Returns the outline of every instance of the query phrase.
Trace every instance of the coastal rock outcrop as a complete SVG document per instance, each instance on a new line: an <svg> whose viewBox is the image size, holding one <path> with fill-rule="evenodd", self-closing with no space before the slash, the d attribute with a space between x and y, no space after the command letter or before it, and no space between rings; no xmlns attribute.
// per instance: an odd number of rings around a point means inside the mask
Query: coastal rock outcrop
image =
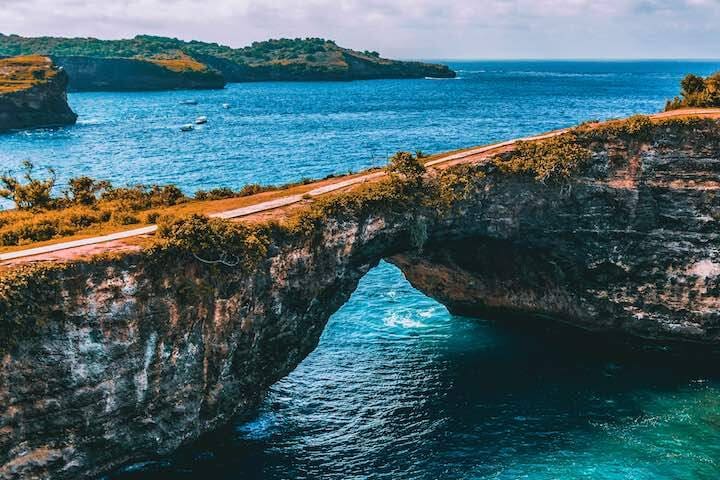
<svg viewBox="0 0 720 480"><path fill-rule="evenodd" d="M683 120L609 133L592 140L590 160L560 181L541 182L532 175L509 173L497 162L463 165L427 175L425 190L416 198L402 200L395 189L390 196L348 194L312 222L302 223L301 236L270 228L267 243L249 235L247 245L257 245L253 267L237 262L209 262L182 252L169 255L138 249L56 265L11 267L0 281L0 331L4 344L0 367L0 479L88 479L119 465L168 452L230 421L235 416L250 413L268 387L288 373L316 347L329 316L347 301L361 277L384 257L394 261L413 284L460 314L497 316L501 313L559 319L587 329L630 334L662 341L720 343L720 125L714 120Z"/></svg>
<svg viewBox="0 0 720 480"><path fill-rule="evenodd" d="M197 89L221 89L225 87L226 82L223 76L215 70L192 60L169 69L172 64L141 59L109 58L78 56L54 56L53 60L65 69L69 77L69 90L74 91L139 91ZM187 65L195 67L190 69Z"/></svg>
<svg viewBox="0 0 720 480"><path fill-rule="evenodd" d="M65 71L53 65L49 58L38 56L25 56L0 60L0 131L69 125L76 123L77 116L68 105L66 92L68 77Z"/></svg>

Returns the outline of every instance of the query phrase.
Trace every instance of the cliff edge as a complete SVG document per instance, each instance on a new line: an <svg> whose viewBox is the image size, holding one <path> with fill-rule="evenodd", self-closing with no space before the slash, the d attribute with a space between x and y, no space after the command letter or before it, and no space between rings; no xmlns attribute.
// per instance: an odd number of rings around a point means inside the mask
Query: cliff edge
<svg viewBox="0 0 720 480"><path fill-rule="evenodd" d="M125 463L162 455L253 410L267 388L292 370L315 348L329 317L347 301L362 277L383 258L391 259L417 287L461 314L500 317L508 312L541 322L554 318L591 331L622 333L659 341L720 344L720 124L716 118L638 119L584 126L541 141L525 142L498 154L428 170L417 165L317 201L273 221L232 222L195 216L163 224L155 243L63 261L5 266L0 285L0 479L86 479Z"/></svg>
<svg viewBox="0 0 720 480"><path fill-rule="evenodd" d="M76 122L77 116L70 108L67 101L66 89L68 84L68 77L65 71L55 66L49 58L40 56L24 56L0 60L0 131L72 125Z"/></svg>

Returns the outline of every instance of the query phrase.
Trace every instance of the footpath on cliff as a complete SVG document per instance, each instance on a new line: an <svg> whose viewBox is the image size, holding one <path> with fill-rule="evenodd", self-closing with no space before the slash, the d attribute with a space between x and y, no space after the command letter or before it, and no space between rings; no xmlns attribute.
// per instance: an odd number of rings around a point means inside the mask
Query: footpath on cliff
<svg viewBox="0 0 720 480"><path fill-rule="evenodd" d="M142 248L136 239L153 235L158 230L156 224L144 227L104 235L65 241L37 247L22 249L0 254L0 266L9 267L26 263L42 261L67 261L109 252L138 250ZM207 216L238 221L256 219L275 218L287 210L311 201L315 198L348 190L357 185L378 180L387 174L383 171L375 171L364 174L336 177L330 180L321 180L307 185L310 189L300 193L287 192L276 198L262 201L262 194L247 197L248 204L238 208L213 213ZM485 146L432 156L424 165L429 168L446 168L459 164L480 162L500 153L511 150L520 142L529 142L547 139L569 132L571 127L537 135L505 141ZM706 118L720 118L720 109L683 109L649 115L650 119L658 119L695 116Z"/></svg>

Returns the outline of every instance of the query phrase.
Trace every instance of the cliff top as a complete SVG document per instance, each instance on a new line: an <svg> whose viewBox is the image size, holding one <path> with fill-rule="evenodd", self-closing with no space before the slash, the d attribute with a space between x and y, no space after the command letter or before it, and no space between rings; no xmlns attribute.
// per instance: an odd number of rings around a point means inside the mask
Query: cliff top
<svg viewBox="0 0 720 480"><path fill-rule="evenodd" d="M131 58L158 61L172 69L187 67L194 70L204 63L203 57L211 57L250 67L301 67L313 69L343 70L349 68L348 60L381 67L413 68L420 67L437 70L438 75L451 76L455 74L445 66L412 62L395 61L383 58L377 52L369 51L362 52L338 46L334 41L319 38L273 39L255 43L243 48L233 48L215 43L196 41L185 41L173 38L139 35L131 39L106 40L88 38L37 37L33 38L0 34L0 56L31 54L40 54L58 56L80 56L110 58ZM165 62L163 58L183 61Z"/></svg>
<svg viewBox="0 0 720 480"><path fill-rule="evenodd" d="M191 214L202 214L225 218L240 218L253 221L278 220L319 199L333 196L352 189L354 194L387 176L382 170L280 187L248 186L239 192L222 189L197 194L194 199L186 197L175 186L115 188L105 183L81 177L78 188L67 197L54 200L49 196L53 186L29 174L25 180L35 179L35 191L46 184L48 208L3 211L0 217L0 261L13 259L13 265L43 259L62 260L120 249L133 248L146 235L155 232L154 222L163 217L174 217ZM442 154L422 159L426 166L439 170L465 164L489 164L506 173L532 176L543 182L573 174L587 159L587 144L614 137L629 137L641 139L651 131L677 128L684 132L694 128L690 118L700 121L720 119L720 109L686 109L646 117L642 116L608 122L597 122L536 136ZM136 204L129 213L126 204L121 209L114 209L115 203L123 203L123 198L132 198ZM30 246L44 251L29 251Z"/></svg>
<svg viewBox="0 0 720 480"><path fill-rule="evenodd" d="M9 93L25 90L46 82L55 76L57 72L49 58L37 55L29 55L3 59L0 59L0 94Z"/></svg>

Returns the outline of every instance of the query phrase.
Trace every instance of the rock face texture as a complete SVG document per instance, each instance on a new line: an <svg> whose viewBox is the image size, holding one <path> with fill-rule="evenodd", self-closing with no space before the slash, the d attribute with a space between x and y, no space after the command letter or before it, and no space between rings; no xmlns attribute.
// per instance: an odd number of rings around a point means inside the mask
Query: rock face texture
<svg viewBox="0 0 720 480"><path fill-rule="evenodd" d="M77 116L68 106L66 91L68 80L66 72L54 66L48 57L28 56L0 60L0 131L69 125L76 123Z"/></svg>
<svg viewBox="0 0 720 480"><path fill-rule="evenodd" d="M507 313L552 317L589 330L622 332L650 339L720 343L720 138L716 126L657 126L649 141L625 140L603 145L594 154L589 171L556 189L533 181L525 183L517 180L494 182L484 198L478 198L480 209L464 214L474 232L471 237L450 234L447 240L418 252L407 252L392 258L414 286L447 306L452 313L493 318Z"/></svg>
<svg viewBox="0 0 720 480"><path fill-rule="evenodd" d="M197 71L188 69L179 71L170 69L150 61L133 59L72 56L57 56L52 59L65 69L69 77L69 90L74 91L141 91L164 90L193 89L223 89L226 83L224 78L219 72L208 68Z"/></svg>
<svg viewBox="0 0 720 480"><path fill-rule="evenodd" d="M380 202L356 215L339 214L328 218L304 239L276 235L254 269L207 264L182 256L160 262L145 251L81 261L17 276L0 284L0 315L13 341L0 358L0 479L87 479L119 465L167 452L251 410L267 387L291 371L316 346L328 318L348 299L361 277L384 257L400 266L414 285L443 302L454 312L475 315L519 314L558 318L586 329L623 332L654 339L719 343L720 274L720 125L707 121L670 126L658 124L647 139L612 138L595 146L588 166L563 182L543 184L530 176L503 173L491 164L477 166L466 193L441 212L430 206L399 210Z"/></svg>

